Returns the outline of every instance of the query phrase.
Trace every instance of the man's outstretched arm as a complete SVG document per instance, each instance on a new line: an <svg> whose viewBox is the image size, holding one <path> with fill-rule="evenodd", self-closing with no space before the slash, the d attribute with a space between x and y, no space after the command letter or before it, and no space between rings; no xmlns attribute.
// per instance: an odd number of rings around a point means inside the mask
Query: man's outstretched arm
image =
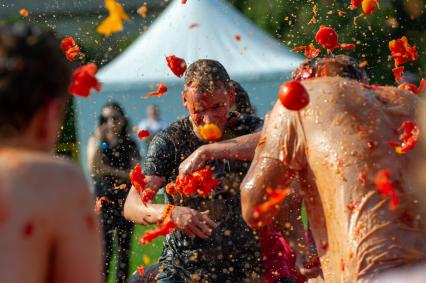
<svg viewBox="0 0 426 283"><path fill-rule="evenodd" d="M256 147L260 139L261 133L260 131L254 133L223 141L209 144L201 146L180 164L179 169L179 174L181 178L197 170L204 168L207 161L212 160L222 160L220 159L232 160L251 161L254 156Z"/></svg>

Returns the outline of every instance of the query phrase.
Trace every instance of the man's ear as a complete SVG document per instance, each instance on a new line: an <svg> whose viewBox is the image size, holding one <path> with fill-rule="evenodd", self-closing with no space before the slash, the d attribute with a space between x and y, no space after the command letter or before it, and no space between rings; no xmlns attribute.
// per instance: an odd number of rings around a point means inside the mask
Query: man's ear
<svg viewBox="0 0 426 283"><path fill-rule="evenodd" d="M187 100L185 92L183 90L182 94L182 98L183 106L188 110L187 104Z"/></svg>
<svg viewBox="0 0 426 283"><path fill-rule="evenodd" d="M41 110L38 114L38 127L37 136L42 139L49 137L54 130L55 132L58 126L62 121L63 117L63 111L65 106L63 101L58 99L53 99L47 103Z"/></svg>

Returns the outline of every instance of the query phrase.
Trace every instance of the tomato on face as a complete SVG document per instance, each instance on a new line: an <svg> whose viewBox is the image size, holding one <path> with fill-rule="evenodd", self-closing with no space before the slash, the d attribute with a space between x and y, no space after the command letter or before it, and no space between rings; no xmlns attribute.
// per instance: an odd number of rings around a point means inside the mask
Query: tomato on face
<svg viewBox="0 0 426 283"><path fill-rule="evenodd" d="M317 42L325 48L330 51L340 46L339 45L338 40L338 36L337 32L333 29L328 27L322 26L321 26L315 37L316 42Z"/></svg>
<svg viewBox="0 0 426 283"><path fill-rule="evenodd" d="M292 80L294 81L289 81L285 83L280 86L279 95L278 97L281 102L283 106L290 110L298 111L306 107L309 103L309 96L304 86L298 81Z"/></svg>
<svg viewBox="0 0 426 283"><path fill-rule="evenodd" d="M200 127L200 134L203 139L207 141L214 141L219 140L222 136L222 132L221 130L216 124L212 123L208 123Z"/></svg>

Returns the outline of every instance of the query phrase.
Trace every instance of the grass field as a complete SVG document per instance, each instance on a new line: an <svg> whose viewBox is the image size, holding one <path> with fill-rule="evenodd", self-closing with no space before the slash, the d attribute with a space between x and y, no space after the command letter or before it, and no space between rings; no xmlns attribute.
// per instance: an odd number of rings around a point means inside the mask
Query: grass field
<svg viewBox="0 0 426 283"><path fill-rule="evenodd" d="M129 268L129 278L136 270L139 265L148 265L157 261L161 253L164 237L160 237L156 239L148 245L140 245L138 242L139 237L148 229L153 229L156 225L147 226L135 225L132 238L131 245L130 257ZM114 254L110 267L110 275L108 279L108 283L115 283L115 274L114 270L116 265L116 258ZM156 197L155 203L163 203L163 195Z"/></svg>

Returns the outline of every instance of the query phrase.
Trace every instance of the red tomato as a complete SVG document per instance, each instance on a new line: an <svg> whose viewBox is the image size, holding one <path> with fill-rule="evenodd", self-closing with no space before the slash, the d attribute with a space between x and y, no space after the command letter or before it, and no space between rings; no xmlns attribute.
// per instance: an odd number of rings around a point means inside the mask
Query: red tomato
<svg viewBox="0 0 426 283"><path fill-rule="evenodd" d="M280 86L279 95L278 97L281 102L283 106L290 110L298 111L306 107L309 103L309 96L304 86L300 82L293 80L294 81L289 81L285 83Z"/></svg>
<svg viewBox="0 0 426 283"><path fill-rule="evenodd" d="M362 9L364 13L368 15L372 13L375 9L378 1L376 0L363 0L362 3Z"/></svg>
<svg viewBox="0 0 426 283"><path fill-rule="evenodd" d="M150 135L149 131L145 130L141 130L137 135L137 137L141 140L146 137L149 137Z"/></svg>
<svg viewBox="0 0 426 283"><path fill-rule="evenodd" d="M176 76L181 77L182 77L186 70L187 66L187 65L184 59L177 57L174 55L169 55L171 56L167 56L166 59L168 66L170 69Z"/></svg>
<svg viewBox="0 0 426 283"><path fill-rule="evenodd" d="M361 4L361 1L363 0L351 0L351 3L349 7L351 10L354 10L358 8Z"/></svg>
<svg viewBox="0 0 426 283"><path fill-rule="evenodd" d="M315 37L316 42L317 42L325 48L331 51L336 48L339 47L338 38L337 32L333 29L328 27L322 26L321 26Z"/></svg>
<svg viewBox="0 0 426 283"><path fill-rule="evenodd" d="M93 63L89 63L76 69L72 75L71 82L69 89L69 93L76 96L81 96L88 97L90 93L91 88L93 88L97 91L100 91L101 86L97 79L95 75L97 71L97 66Z"/></svg>

